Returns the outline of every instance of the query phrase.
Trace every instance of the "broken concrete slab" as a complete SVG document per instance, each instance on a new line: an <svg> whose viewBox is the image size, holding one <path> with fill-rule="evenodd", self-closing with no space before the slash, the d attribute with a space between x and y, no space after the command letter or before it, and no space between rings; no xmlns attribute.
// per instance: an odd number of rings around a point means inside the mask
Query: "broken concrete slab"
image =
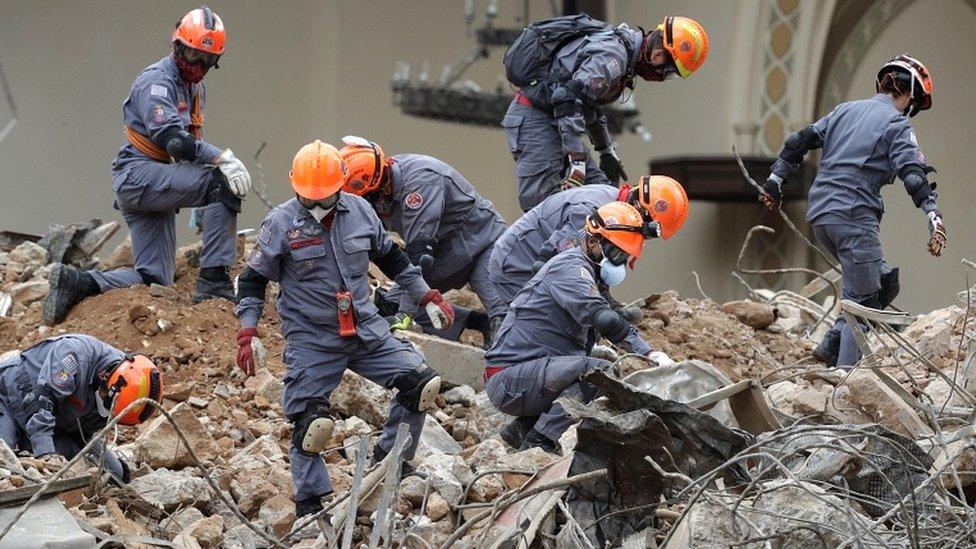
<svg viewBox="0 0 976 549"><path fill-rule="evenodd" d="M203 504L210 501L213 496L209 484L203 479L186 472L178 471L171 471L165 468L161 468L146 475L133 479L130 485L144 500L162 509L169 511L182 506Z"/></svg>
<svg viewBox="0 0 976 549"><path fill-rule="evenodd" d="M175 430L165 416L160 415L149 424L136 440L136 458L147 463L154 468L176 468L193 465L194 461L186 445L181 442ZM169 411L174 420L187 439L199 459L204 460L211 460L217 456L219 448L188 403L180 403Z"/></svg>
<svg viewBox="0 0 976 549"><path fill-rule="evenodd" d="M373 425L380 425L384 424L391 399L391 392L349 370L345 370L339 385L330 397L332 408L337 412L346 416L358 416Z"/></svg>
<svg viewBox="0 0 976 549"><path fill-rule="evenodd" d="M397 337L411 342L418 346L425 357L427 364L437 371L442 378L450 383L469 386L479 390L484 388L483 376L485 367L484 350L429 335L400 330L396 333Z"/></svg>
<svg viewBox="0 0 976 549"><path fill-rule="evenodd" d="M42 279L40 280L35 280L14 284L9 290L9 294L13 302L27 306L42 299L47 295L49 288L47 280Z"/></svg>
<svg viewBox="0 0 976 549"><path fill-rule="evenodd" d="M853 372L846 383L850 388L851 398L860 408L877 422L890 428L895 431L913 438L932 433L931 428L921 418L915 410L873 372L859 369Z"/></svg>
<svg viewBox="0 0 976 549"><path fill-rule="evenodd" d="M468 465L458 456L437 453L430 455L420 463L418 470L428 473L428 483L453 507L459 504L464 494L464 488L474 477L473 473Z"/></svg>
<svg viewBox="0 0 976 549"><path fill-rule="evenodd" d="M56 497L49 497L41 499L31 506L27 511L0 541L0 549L18 549L26 547L56 547L60 549L80 549L92 547L98 542L95 537L81 529L73 516ZM0 509L0 524L7 525L19 510L19 506Z"/></svg>
<svg viewBox="0 0 976 549"><path fill-rule="evenodd" d="M435 453L450 454L458 454L462 449L460 444L442 427L440 423L427 413L417 450L416 457L422 459L427 456Z"/></svg>

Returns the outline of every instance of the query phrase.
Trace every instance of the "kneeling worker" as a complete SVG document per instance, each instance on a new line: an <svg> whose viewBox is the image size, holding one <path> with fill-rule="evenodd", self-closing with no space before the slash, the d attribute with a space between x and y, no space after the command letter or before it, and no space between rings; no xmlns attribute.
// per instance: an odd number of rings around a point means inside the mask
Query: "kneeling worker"
<svg viewBox="0 0 976 549"><path fill-rule="evenodd" d="M301 148L294 158L290 178L296 197L273 209L262 222L256 245L239 280L238 364L247 375L254 375L253 340L258 337L257 325L264 306L265 290L269 280L280 283L277 307L286 344L283 410L294 426L290 459L297 516L311 515L323 509L320 498L334 491L320 452L327 447L334 425L328 401L347 368L385 387L398 390L373 456L378 462L392 449L398 424L407 422L412 440L404 459L412 459L420 439L425 413L440 390L440 377L409 344L391 336L388 324L371 301L367 273L370 260L416 299L438 329L453 323L453 308L425 283L419 270L391 240L368 202L355 195L340 192L348 172L336 148L318 140ZM405 474L415 472L404 463Z"/></svg>
<svg viewBox="0 0 976 549"><path fill-rule="evenodd" d="M85 446L88 439L104 427L109 416L115 417L134 401L147 397L161 402L163 388L161 374L152 362L144 355L131 356L89 335L69 334L46 339L0 362L0 437L10 447L29 451L53 468L62 466ZM124 483L130 481L130 471L125 463L99 443L92 448L89 458L97 464L102 458L108 471L119 481ZM136 425L150 418L156 408L144 404L129 411L119 421L125 425Z"/></svg>
<svg viewBox="0 0 976 549"><path fill-rule="evenodd" d="M595 390L580 381L580 376L593 370L611 368L611 362L587 356L594 342L593 331L613 343L658 362L671 361L663 352L654 352L623 317L612 309L597 287L600 282L613 286L622 282L628 265L633 265L640 257L644 240L642 232L644 221L637 208L622 202L612 202L599 208L587 217L580 245L559 254L547 262L516 296L501 326L494 344L486 354L487 393L492 403L502 412L519 417L517 421L503 430L502 437L509 444L522 450L537 446L554 453L559 438L572 422L556 399L565 395L574 395L588 401L595 397Z"/></svg>

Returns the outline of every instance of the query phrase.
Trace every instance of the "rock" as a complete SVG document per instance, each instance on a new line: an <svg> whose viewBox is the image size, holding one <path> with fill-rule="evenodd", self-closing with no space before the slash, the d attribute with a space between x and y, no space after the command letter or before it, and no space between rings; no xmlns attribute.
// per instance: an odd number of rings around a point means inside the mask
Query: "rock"
<svg viewBox="0 0 976 549"><path fill-rule="evenodd" d="M474 475L470 468L458 455L432 454L422 461L418 469L429 474L428 481L431 485L452 507L458 505L462 499L465 486L472 480Z"/></svg>
<svg viewBox="0 0 976 549"><path fill-rule="evenodd" d="M434 453L453 454L459 453L462 449L458 442L442 427L440 423L429 414L425 415L425 423L420 437L416 457L422 460L425 457Z"/></svg>
<svg viewBox="0 0 976 549"><path fill-rule="evenodd" d="M185 508L174 514L166 521L164 521L165 528L171 537L175 537L191 525L204 517L203 513L195 507L190 506Z"/></svg>
<svg viewBox="0 0 976 549"><path fill-rule="evenodd" d="M204 549L211 549L219 547L223 537L224 519L219 515L212 515L212 516L200 519L193 523L180 534L180 536L192 538Z"/></svg>
<svg viewBox="0 0 976 549"><path fill-rule="evenodd" d="M434 522L425 516L420 516L412 532L425 541L421 543L412 537L407 539L404 543L407 548L412 549L428 549L431 547L438 547L444 543L454 530L454 525L450 518L446 517L439 521Z"/></svg>
<svg viewBox="0 0 976 549"><path fill-rule="evenodd" d="M853 372L847 383L850 389L850 397L859 407L875 421L895 431L912 438L931 433L931 430L910 405L905 402L891 389L882 382L875 374L870 371L860 369Z"/></svg>
<svg viewBox="0 0 976 549"><path fill-rule="evenodd" d="M958 389L953 390L949 383L940 377L937 377L927 385L923 391L923 394L930 399L937 412L948 400L948 406L958 406L963 407L967 404ZM957 381L957 385L961 386L966 381L961 375ZM951 378L951 370L949 374Z"/></svg>
<svg viewBox="0 0 976 549"><path fill-rule="evenodd" d="M359 436L368 434L374 430L370 425L357 416L352 416L338 421L330 445L337 445L351 438L357 445Z"/></svg>
<svg viewBox="0 0 976 549"><path fill-rule="evenodd" d="M498 468L524 470L534 472L551 463L556 458L540 448L531 448L531 449L506 456L500 460L497 466ZM509 488L516 488L521 486L530 478L526 475L510 473L502 474L502 479Z"/></svg>
<svg viewBox="0 0 976 549"><path fill-rule="evenodd" d="M926 356L943 357L949 351L951 339L952 326L963 314L963 310L955 305L942 309L938 309L920 317L905 329L904 336L916 344L919 352Z"/></svg>
<svg viewBox="0 0 976 549"><path fill-rule="evenodd" d="M165 388L165 398L175 401L180 402L186 401L190 396L192 392L192 387L189 383L181 382L177 382L179 383L167 384Z"/></svg>
<svg viewBox="0 0 976 549"><path fill-rule="evenodd" d="M473 428L478 434L482 440L495 435L514 418L499 411L491 404L486 392L481 391L475 397L468 411L468 418L471 422Z"/></svg>
<svg viewBox="0 0 976 549"><path fill-rule="evenodd" d="M447 404L460 404L466 406L470 406L475 399L476 393L474 389L467 385L460 385L442 394Z"/></svg>
<svg viewBox="0 0 976 549"><path fill-rule="evenodd" d="M255 518L265 502L273 498L279 491L273 484L261 478L253 477L245 477L240 481L235 478L231 483L231 492L237 500L238 506L241 512L249 518Z"/></svg>
<svg viewBox="0 0 976 549"><path fill-rule="evenodd" d="M295 520L294 504L289 495L283 494L277 494L262 505L258 517L265 525L273 530L276 536L281 537L290 532Z"/></svg>
<svg viewBox="0 0 976 549"><path fill-rule="evenodd" d="M247 379L244 384L245 388L253 390L256 395L261 395L270 402L280 402L284 386L283 382L274 375L268 369L260 369L256 375Z"/></svg>
<svg viewBox="0 0 976 549"><path fill-rule="evenodd" d="M433 492L428 499L426 509L426 514L432 521L436 522L445 517L450 513L450 508L447 502L437 492Z"/></svg>
<svg viewBox="0 0 976 549"><path fill-rule="evenodd" d="M775 308L770 305L746 300L728 302L722 305L723 311L733 315L741 322L757 330L766 328L776 320Z"/></svg>
<svg viewBox="0 0 976 549"><path fill-rule="evenodd" d="M161 468L146 475L133 479L130 485L140 496L148 502L167 511L183 506L207 503L213 497L210 486L204 479L193 476L188 473Z"/></svg>
<svg viewBox="0 0 976 549"><path fill-rule="evenodd" d="M469 501L478 502L491 502L508 489L507 485L504 482L501 475L495 474L486 475L478 479L471 487L468 497Z"/></svg>
<svg viewBox="0 0 976 549"><path fill-rule="evenodd" d="M152 421L136 440L136 459L147 463L154 468L166 467L170 468L192 465L194 462L186 446L180 441L176 432L164 416L160 415ZM170 410L170 414L183 433L198 458L202 460L213 460L218 454L218 447L189 405L185 403L181 403Z"/></svg>
<svg viewBox="0 0 976 549"><path fill-rule="evenodd" d="M114 534L119 535L127 534L131 535L148 536L150 533L146 527L128 518L114 499L109 499L105 506L107 514L112 519Z"/></svg>
<svg viewBox="0 0 976 549"><path fill-rule="evenodd" d="M173 540L175 546L179 547L182 549L204 549L201 545L196 539L189 535L181 533Z"/></svg>
<svg viewBox="0 0 976 549"><path fill-rule="evenodd" d="M203 409L207 408L210 402L209 400L194 396L190 396L186 402L190 405L196 408Z"/></svg>
<svg viewBox="0 0 976 549"><path fill-rule="evenodd" d="M558 441L559 446L562 455L569 455L575 448L578 441L577 430L577 425L575 424L569 427L560 437Z"/></svg>
<svg viewBox="0 0 976 549"><path fill-rule="evenodd" d="M383 425L385 421L391 398L390 392L378 385L369 381L349 370L346 370L339 385L332 394L330 399L333 409L340 414L348 416L356 415L373 425Z"/></svg>
<svg viewBox="0 0 976 549"><path fill-rule="evenodd" d="M99 262L99 267L103 270L110 270L122 267L130 267L134 265L134 258L131 240L131 236L127 235L124 241L116 247L114 251L105 259Z"/></svg>
<svg viewBox="0 0 976 549"><path fill-rule="evenodd" d="M230 467L236 471L246 471L252 468L251 466L255 461L260 464L260 467L267 467L263 460L255 457L262 456L270 461L278 461L283 463L285 459L285 455L278 443L271 435L266 435L257 439L237 453L229 462Z"/></svg>
<svg viewBox="0 0 976 549"><path fill-rule="evenodd" d="M42 299L47 295L49 288L48 280L33 280L26 282L14 284L9 290L9 294L13 302L26 306Z"/></svg>
<svg viewBox="0 0 976 549"><path fill-rule="evenodd" d="M497 438L489 438L472 447L467 449L462 452L466 462L477 471L488 469L495 468L501 459L508 454L508 446L503 442Z"/></svg>
<svg viewBox="0 0 976 549"><path fill-rule="evenodd" d="M155 297L176 300L180 297L178 293L172 286L164 286L153 282L149 287L149 295Z"/></svg>
<svg viewBox="0 0 976 549"><path fill-rule="evenodd" d="M401 495L415 508L419 508L428 490L426 481L416 476L408 476L401 481L399 489Z"/></svg>
<svg viewBox="0 0 976 549"><path fill-rule="evenodd" d="M24 241L9 252L9 262L16 262L28 267L40 268L48 263L48 251L43 247L31 241Z"/></svg>
<svg viewBox="0 0 976 549"><path fill-rule="evenodd" d="M226 549L254 549L267 546L267 542L245 524L240 524L226 531L223 542Z"/></svg>

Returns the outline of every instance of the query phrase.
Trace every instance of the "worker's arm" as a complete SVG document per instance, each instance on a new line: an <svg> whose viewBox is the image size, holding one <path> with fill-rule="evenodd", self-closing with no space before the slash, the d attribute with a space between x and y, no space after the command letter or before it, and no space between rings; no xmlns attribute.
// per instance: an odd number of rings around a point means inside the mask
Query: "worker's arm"
<svg viewBox="0 0 976 549"><path fill-rule="evenodd" d="M284 235L278 222L279 210L275 209L262 222L255 247L246 261L246 267L238 280L238 298L237 315L241 328L256 328L263 311L265 303L265 292L268 282L280 280L282 261L285 253Z"/></svg>
<svg viewBox="0 0 976 549"><path fill-rule="evenodd" d="M579 323L586 328L594 328L602 335L615 344L619 344L631 352L645 356L652 352L652 348L640 337L633 326L611 309L609 304L601 295L592 274L585 269L574 270L571 263L567 262L561 269L549 269L550 275L559 278L558 283L553 285L553 298L562 308L577 318ZM613 323L605 322L612 317Z"/></svg>
<svg viewBox="0 0 976 549"><path fill-rule="evenodd" d="M423 278L421 269L412 263L404 252L397 247L373 211L369 209L368 214L371 218L373 228L371 239L370 261L377 265L384 274L392 279L406 292L419 302L432 290Z"/></svg>
<svg viewBox="0 0 976 549"><path fill-rule="evenodd" d="M131 99L138 108L142 122L148 133L148 137L159 147L175 159L199 164L213 163L221 153L222 149L192 135L186 130L177 105L177 83L162 76L153 78L147 77L134 85Z"/></svg>
<svg viewBox="0 0 976 549"><path fill-rule="evenodd" d="M454 184L445 176L432 170L421 170L414 175L411 181L405 182L400 205L403 231L401 235L405 241L407 255L413 264L421 266L421 258L426 255L433 257L440 224L444 213L445 199L445 186Z"/></svg>
<svg viewBox="0 0 976 549"><path fill-rule="evenodd" d="M73 345L70 339L60 340L40 368L36 385L30 393L22 396L23 400L22 404L27 420L25 427L35 457L56 452L53 440L56 421L55 417L64 400L74 393L80 370L91 361L91 357Z"/></svg>

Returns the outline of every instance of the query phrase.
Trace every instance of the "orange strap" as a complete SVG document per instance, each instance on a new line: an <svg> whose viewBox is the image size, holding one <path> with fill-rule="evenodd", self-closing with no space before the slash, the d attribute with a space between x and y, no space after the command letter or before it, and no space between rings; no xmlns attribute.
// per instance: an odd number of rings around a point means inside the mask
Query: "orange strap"
<svg viewBox="0 0 976 549"><path fill-rule="evenodd" d="M135 148L148 157L160 162L170 163L170 156L165 150L159 147L148 137L138 132L129 126L124 126L123 130L127 139ZM193 96L190 117L189 133L198 139L202 138L202 127L204 119L200 94L196 88Z"/></svg>

